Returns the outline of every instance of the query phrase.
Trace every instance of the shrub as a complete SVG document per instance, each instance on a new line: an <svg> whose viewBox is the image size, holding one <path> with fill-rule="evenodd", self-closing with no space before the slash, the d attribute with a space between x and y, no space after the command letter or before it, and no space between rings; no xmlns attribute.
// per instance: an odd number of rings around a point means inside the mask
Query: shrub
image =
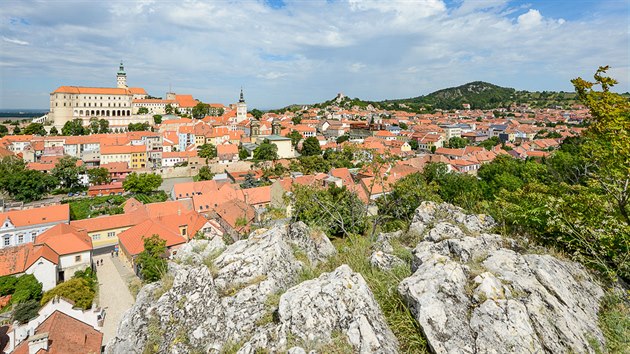
<svg viewBox="0 0 630 354"><path fill-rule="evenodd" d="M22 324L26 323L37 316L40 308L39 303L35 300L30 300L16 305L13 311L12 318L15 321L17 321Z"/></svg>
<svg viewBox="0 0 630 354"><path fill-rule="evenodd" d="M41 305L44 305L56 296L59 296L74 302L75 306L84 309L91 309L95 294L95 290L90 287L88 280L78 277L80 278L73 278L65 282L58 285L44 294L41 300Z"/></svg>
<svg viewBox="0 0 630 354"><path fill-rule="evenodd" d="M22 303L30 300L34 300L36 301L40 299L42 295L42 284L31 274L26 274L28 275L23 275L17 278L17 282L15 287L15 291L12 297L11 302L14 304Z"/></svg>

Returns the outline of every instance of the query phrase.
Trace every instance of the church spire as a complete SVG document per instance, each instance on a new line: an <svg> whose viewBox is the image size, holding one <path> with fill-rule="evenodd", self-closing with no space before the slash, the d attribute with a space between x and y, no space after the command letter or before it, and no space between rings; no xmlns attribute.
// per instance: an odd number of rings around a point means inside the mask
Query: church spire
<svg viewBox="0 0 630 354"><path fill-rule="evenodd" d="M119 68L118 75L120 75L125 76L126 74L124 70L124 68L123 61L121 60Z"/></svg>
<svg viewBox="0 0 630 354"><path fill-rule="evenodd" d="M244 103L245 102L243 92L242 86L241 88L239 102L242 103Z"/></svg>

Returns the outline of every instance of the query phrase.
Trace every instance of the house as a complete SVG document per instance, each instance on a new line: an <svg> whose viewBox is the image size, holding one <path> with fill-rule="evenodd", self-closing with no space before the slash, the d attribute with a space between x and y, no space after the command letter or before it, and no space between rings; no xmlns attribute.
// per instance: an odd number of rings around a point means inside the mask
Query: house
<svg viewBox="0 0 630 354"><path fill-rule="evenodd" d="M91 196L116 195L116 194L120 195L124 193L124 188L122 182L113 182L113 183L101 185L90 186L88 189L88 195Z"/></svg>
<svg viewBox="0 0 630 354"><path fill-rule="evenodd" d="M219 163L224 164L239 161L239 153L238 146L234 144L223 144L221 145L217 145L217 158Z"/></svg>
<svg viewBox="0 0 630 354"><path fill-rule="evenodd" d="M35 242L36 245L45 245L51 248L58 256L57 271L57 282L62 282L69 278L77 271L83 270L92 266L92 240L88 235L87 231L78 229L76 227L66 224L58 224L40 235Z"/></svg>
<svg viewBox="0 0 630 354"><path fill-rule="evenodd" d="M17 246L0 249L0 276L14 275L19 276L25 274L33 274L38 281L42 283L42 287L44 291L50 290L56 286L57 282L57 268L59 261L59 255L46 245L35 245L31 242Z"/></svg>
<svg viewBox="0 0 630 354"><path fill-rule="evenodd" d="M0 213L0 249L32 242L42 233L55 225L65 223L69 223L70 219L69 204L58 205L41 207L34 209L30 209L11 211Z"/></svg>
<svg viewBox="0 0 630 354"><path fill-rule="evenodd" d="M55 311L34 330L33 334L17 346L13 352L15 354L39 354L54 353L73 354L100 353L102 344L103 334L88 324L59 311Z"/></svg>

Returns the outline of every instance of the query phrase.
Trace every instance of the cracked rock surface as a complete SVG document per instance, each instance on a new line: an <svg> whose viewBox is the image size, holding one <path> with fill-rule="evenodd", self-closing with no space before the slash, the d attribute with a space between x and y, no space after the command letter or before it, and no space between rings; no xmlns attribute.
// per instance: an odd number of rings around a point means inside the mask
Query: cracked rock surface
<svg viewBox="0 0 630 354"><path fill-rule="evenodd" d="M411 229L424 235L414 251L413 274L400 283L398 289L422 328L432 351L438 353L595 353L588 341L596 341L603 348L604 337L598 326L598 312L600 300L605 293L580 264L558 259L549 255L517 253L514 241L488 232L494 222L491 218L481 215L465 215L462 210L451 205L423 202L416 212Z"/></svg>

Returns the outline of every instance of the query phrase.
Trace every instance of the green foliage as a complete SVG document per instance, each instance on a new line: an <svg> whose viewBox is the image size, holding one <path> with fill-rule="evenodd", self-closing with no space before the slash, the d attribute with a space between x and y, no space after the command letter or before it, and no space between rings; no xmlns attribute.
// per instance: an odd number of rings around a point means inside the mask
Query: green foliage
<svg viewBox="0 0 630 354"><path fill-rule="evenodd" d="M44 293L41 302L42 307L56 296L62 297L69 300L73 301L75 306L86 310L91 308L96 293L94 288L90 286L90 282L82 277L73 278L56 286L56 287Z"/></svg>
<svg viewBox="0 0 630 354"><path fill-rule="evenodd" d="M363 234L367 227L367 212L366 207L355 193L350 191L345 187L340 188L333 184L326 189L320 189L308 186L294 186L292 198L293 198L294 212L293 217L295 221L302 221L312 226L319 228L329 235L340 236L347 236L353 234Z"/></svg>
<svg viewBox="0 0 630 354"><path fill-rule="evenodd" d="M83 187L79 182L79 174L85 173L86 168L82 165L77 167L77 159L73 157L69 156L65 156L60 159L52 170L51 173L59 182L62 187L69 189L79 188Z"/></svg>
<svg viewBox="0 0 630 354"><path fill-rule="evenodd" d="M468 145L468 140L464 138L458 137L453 137L449 139L448 146L451 148L463 148Z"/></svg>
<svg viewBox="0 0 630 354"><path fill-rule="evenodd" d="M28 135L36 135L45 136L47 133L45 129L43 124L39 123L31 123L24 129L23 134Z"/></svg>
<svg viewBox="0 0 630 354"><path fill-rule="evenodd" d="M200 102L195 105L192 110L192 114L193 118L197 119L201 119L210 114L209 113L210 108L208 104L205 104L201 102Z"/></svg>
<svg viewBox="0 0 630 354"><path fill-rule="evenodd" d="M158 189L162 183L162 178L160 175L152 173L141 174L134 172L129 174L123 182L123 186L126 191L134 193L149 193L154 191Z"/></svg>
<svg viewBox="0 0 630 354"><path fill-rule="evenodd" d="M158 280L167 272L167 262L163 257L167 249L166 246L166 240L161 239L157 234L151 235L153 236L143 238L144 246L144 250L136 257L136 262L140 268L140 272L143 278L146 282L153 282Z"/></svg>
<svg viewBox="0 0 630 354"><path fill-rule="evenodd" d="M399 122L398 125L402 130L406 130L410 128L408 126L407 124L403 122Z"/></svg>
<svg viewBox="0 0 630 354"><path fill-rule="evenodd" d="M600 327L606 339L606 351L609 353L625 353L630 347L630 306L627 295L619 291L610 290L605 296L602 301L599 316Z"/></svg>
<svg viewBox="0 0 630 354"><path fill-rule="evenodd" d="M412 140L414 139L408 141L409 146L410 144L411 149L417 151L419 148L419 144L417 140Z"/></svg>
<svg viewBox="0 0 630 354"><path fill-rule="evenodd" d="M174 109L172 105L171 104L167 104L165 107L165 112L168 116L169 115L174 113Z"/></svg>
<svg viewBox="0 0 630 354"><path fill-rule="evenodd" d="M109 172L106 168L101 167L97 168L94 168L87 170L87 173L91 184L96 185L107 184L111 182L110 175L109 177Z"/></svg>
<svg viewBox="0 0 630 354"><path fill-rule="evenodd" d="M317 138L313 137L310 137L305 139L302 145L301 155L305 156L310 156L321 155L321 147Z"/></svg>
<svg viewBox="0 0 630 354"><path fill-rule="evenodd" d="M350 138L348 134L343 134L345 135L340 136L336 139L336 143L338 143L339 144L349 140L349 138Z"/></svg>
<svg viewBox="0 0 630 354"><path fill-rule="evenodd" d="M14 307L12 315L12 321L18 321L21 325L26 323L37 316L40 308L39 302L35 300L28 300L28 301L18 304Z"/></svg>
<svg viewBox="0 0 630 354"><path fill-rule="evenodd" d="M200 181L211 180L213 179L215 175L208 166L202 166L199 170L198 174L194 178L195 181Z"/></svg>
<svg viewBox="0 0 630 354"><path fill-rule="evenodd" d="M25 169L26 165L24 161L14 156L8 156L0 160L0 188L7 193L13 198L20 201L28 202L41 199L44 196L53 188L58 184L55 178L45 173L38 171Z"/></svg>
<svg viewBox="0 0 630 354"><path fill-rule="evenodd" d="M149 131L150 129L150 124L147 122L144 122L140 123L129 123L128 126L128 130L129 132L138 131Z"/></svg>
<svg viewBox="0 0 630 354"><path fill-rule="evenodd" d="M32 300L38 301L42 295L42 284L36 279L34 275L30 274L26 274L17 278L13 295L11 299L11 304L16 304L23 303L27 301Z"/></svg>
<svg viewBox="0 0 630 354"><path fill-rule="evenodd" d="M217 149L214 145L210 143L208 143L201 145L198 149L198 156L202 158L205 158L207 164L209 159L212 159L217 157Z"/></svg>
<svg viewBox="0 0 630 354"><path fill-rule="evenodd" d="M489 151L491 151L493 147L494 147L500 144L499 138L495 136L493 136L479 143L479 146L484 148Z"/></svg>
<svg viewBox="0 0 630 354"><path fill-rule="evenodd" d="M154 124L157 125L162 123L162 115L156 115L158 114L154 115L153 114Z"/></svg>
<svg viewBox="0 0 630 354"><path fill-rule="evenodd" d="M264 161L277 160L279 155L277 154L278 148L276 145L271 143L268 139L264 139L262 143L253 151L253 156L254 160L260 161Z"/></svg>
<svg viewBox="0 0 630 354"><path fill-rule="evenodd" d="M301 115L297 115L293 117L292 116L292 121L294 125L296 125L301 124L302 118L302 116Z"/></svg>
<svg viewBox="0 0 630 354"><path fill-rule="evenodd" d="M263 115L263 112L257 109L254 109L249 112L250 113L251 113L253 117L257 119L261 119Z"/></svg>
<svg viewBox="0 0 630 354"><path fill-rule="evenodd" d="M9 130L8 129L5 125L1 124L0 125L0 137L4 136L4 135L8 134Z"/></svg>
<svg viewBox="0 0 630 354"><path fill-rule="evenodd" d="M53 136L58 135L58 131L56 127L52 126L49 132L49 135ZM1 130L0 132L1 134Z"/></svg>
<svg viewBox="0 0 630 354"><path fill-rule="evenodd" d="M148 108L144 107L141 107L139 108L137 113L140 114L148 114L149 112Z"/></svg>
<svg viewBox="0 0 630 354"><path fill-rule="evenodd" d="M248 151L241 145L239 145L239 158L240 160L244 160L250 157L250 155Z"/></svg>
<svg viewBox="0 0 630 354"><path fill-rule="evenodd" d="M291 132L286 135L287 138L288 136L291 140L292 144L294 148L298 146L299 141L303 139L303 136L298 132L294 130L291 131Z"/></svg>
<svg viewBox="0 0 630 354"><path fill-rule="evenodd" d="M14 293L17 282L17 277L11 275L9 276L4 276L0 277L0 296L2 296L9 295Z"/></svg>
<svg viewBox="0 0 630 354"><path fill-rule="evenodd" d="M78 119L70 120L72 121L67 121L62 128L62 135L69 136L85 135L89 134L89 130L84 127L83 128L82 120L77 118Z"/></svg>

